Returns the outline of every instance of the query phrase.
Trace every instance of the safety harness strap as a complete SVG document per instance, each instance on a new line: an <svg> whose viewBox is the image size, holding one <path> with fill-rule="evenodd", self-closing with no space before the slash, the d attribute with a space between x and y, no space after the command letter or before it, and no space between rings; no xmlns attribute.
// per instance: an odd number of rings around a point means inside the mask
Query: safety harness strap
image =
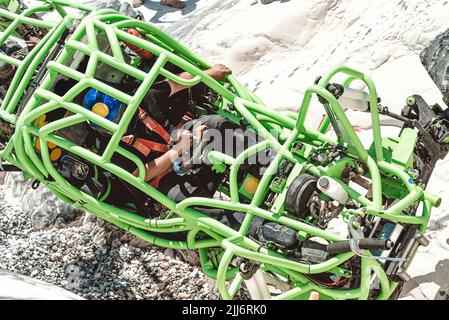
<svg viewBox="0 0 449 320"><path fill-rule="evenodd" d="M164 153L168 151L169 150L169 146L165 144L159 143L154 142L149 140L138 138L134 136L130 135L130 136L123 137L122 141L127 144L128 144L132 146L146 157L153 151Z"/></svg>
<svg viewBox="0 0 449 320"><path fill-rule="evenodd" d="M169 146L172 142L171 138L167 131L156 121L143 110L144 109L139 108L138 113L139 111L138 118L148 129L157 134L167 143L158 143L147 139L139 138L134 135L125 136L122 139L123 142L132 146L140 152L146 157L153 151L164 153L170 149Z"/></svg>
<svg viewBox="0 0 449 320"><path fill-rule="evenodd" d="M144 123L147 128L156 133L164 139L168 146L172 141L172 140L170 136L166 130L156 121L147 114L143 109L139 108L139 118L142 123Z"/></svg>
<svg viewBox="0 0 449 320"><path fill-rule="evenodd" d="M169 151L172 141L171 137L165 129L156 121L150 116L141 108L139 108L138 112L138 118L148 129L157 134L167 143L159 143L145 139L136 137L135 135L131 135L123 137L122 140L125 143L132 146L146 157L153 151L163 153L165 153ZM172 168L170 168L155 179L151 181L150 185L157 189L162 179L172 171Z"/></svg>

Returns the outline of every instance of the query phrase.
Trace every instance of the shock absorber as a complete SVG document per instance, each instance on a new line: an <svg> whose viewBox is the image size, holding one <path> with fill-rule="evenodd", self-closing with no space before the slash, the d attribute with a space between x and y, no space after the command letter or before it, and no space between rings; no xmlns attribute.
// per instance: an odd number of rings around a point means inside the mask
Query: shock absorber
<svg viewBox="0 0 449 320"><path fill-rule="evenodd" d="M425 247L429 245L429 240L418 230L414 228L410 228L403 236L399 244L400 245L399 252L401 258L401 261L396 262L389 265L386 271L387 275L394 281L400 282L402 281L407 282L411 280L410 275L406 272L411 262L420 245Z"/></svg>

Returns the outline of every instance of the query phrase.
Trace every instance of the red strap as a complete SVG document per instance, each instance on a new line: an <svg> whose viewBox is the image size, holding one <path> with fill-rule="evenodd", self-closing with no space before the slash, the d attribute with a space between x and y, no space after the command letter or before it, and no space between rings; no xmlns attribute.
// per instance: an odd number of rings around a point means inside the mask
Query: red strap
<svg viewBox="0 0 449 320"><path fill-rule="evenodd" d="M123 42L139 56L144 60L148 60L154 56L155 55L151 52L135 45L127 42ZM136 29L132 28L131 28L127 30L128 33L141 39L144 39L143 35L139 33Z"/></svg>
<svg viewBox="0 0 449 320"><path fill-rule="evenodd" d="M139 108L139 120L143 122L148 129L156 133L165 140L166 144L159 143L144 139L136 137L132 135L128 136L122 138L122 141L127 144L131 145L140 152L146 157L153 151L164 153L170 150L169 145L171 144L172 140L170 136L166 130L156 121L147 114L143 109ZM151 186L157 189L162 179L173 170L170 168L155 179L150 183Z"/></svg>
<svg viewBox="0 0 449 320"><path fill-rule="evenodd" d="M137 138L135 142L135 143L140 144L150 149L151 150L162 153L167 153L165 152L169 151L169 146L165 144L158 143L151 141L139 138Z"/></svg>
<svg viewBox="0 0 449 320"><path fill-rule="evenodd" d="M151 141L139 138L135 138L137 137L130 135L132 136L127 136L122 139L123 142L132 146L140 152L146 157L147 156L153 151L164 153L168 151L169 150L169 146L165 144L158 143Z"/></svg>
<svg viewBox="0 0 449 320"><path fill-rule="evenodd" d="M154 142L149 140L136 137L132 135L121 138L123 142L131 145L145 156L147 156L153 151L164 153L169 150L169 144L171 144L172 140L170 136L166 130L156 121L149 116L143 109L139 108L139 120L150 130L158 134L161 138L165 140L166 144Z"/></svg>
<svg viewBox="0 0 449 320"><path fill-rule="evenodd" d="M143 109L139 108L139 119L144 123L147 128L156 133L160 136L165 140L167 144L171 144L172 140L170 136L166 130L156 121L147 114Z"/></svg>
<svg viewBox="0 0 449 320"><path fill-rule="evenodd" d="M153 180L152 180L150 184L153 188L158 189L159 185L163 178L167 176L172 170L173 169L170 169L168 170Z"/></svg>

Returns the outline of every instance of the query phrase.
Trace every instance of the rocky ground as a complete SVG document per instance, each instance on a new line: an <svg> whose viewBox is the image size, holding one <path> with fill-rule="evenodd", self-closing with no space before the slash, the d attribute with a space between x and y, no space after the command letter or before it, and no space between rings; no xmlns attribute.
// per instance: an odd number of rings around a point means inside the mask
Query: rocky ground
<svg viewBox="0 0 449 320"><path fill-rule="evenodd" d="M3 190L0 188L0 268L35 278L59 286L88 299L205 299L213 297L214 284L207 279L198 266L193 266L180 260L179 254L169 250L151 247L103 222L84 214L61 210L65 206L43 190L32 191L27 184L18 182L18 176L9 176ZM39 207L30 198L45 198L48 215L39 211ZM12 203L11 199L15 199L14 203L27 203L25 208ZM14 181L14 187L9 186Z"/></svg>

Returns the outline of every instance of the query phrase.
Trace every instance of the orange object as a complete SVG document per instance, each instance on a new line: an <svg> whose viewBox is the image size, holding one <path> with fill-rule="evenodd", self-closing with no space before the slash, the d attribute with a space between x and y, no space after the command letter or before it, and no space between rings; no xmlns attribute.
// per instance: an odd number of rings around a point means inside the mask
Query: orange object
<svg viewBox="0 0 449 320"><path fill-rule="evenodd" d="M37 118L35 123L37 127L41 128L46 124L45 120L46 122L46 115L44 114Z"/></svg>
<svg viewBox="0 0 449 320"><path fill-rule="evenodd" d="M171 137L167 131L155 120L148 115L143 109L139 108L138 112L138 119L151 131L159 135L166 143L159 143L137 137L133 135L130 135L122 138L122 142L132 146L146 157L153 151L164 153L170 150L170 144L173 142ZM171 167L150 183L153 187L157 189L159 185L161 180L168 174L173 170Z"/></svg>
<svg viewBox="0 0 449 320"><path fill-rule="evenodd" d="M129 135L131 136L126 136L122 138L123 142L132 146L137 150L143 154L144 156L148 156L152 151L154 151L162 153L169 151L169 145L165 144L158 143L151 141L145 139L137 138L135 136Z"/></svg>
<svg viewBox="0 0 449 320"><path fill-rule="evenodd" d="M41 149L40 139L38 138L36 141L36 145L35 146L38 151L42 150Z"/></svg>
<svg viewBox="0 0 449 320"><path fill-rule="evenodd" d="M60 158L62 154L62 150L59 148L54 149L50 154L50 157L51 161L56 161Z"/></svg>
<svg viewBox="0 0 449 320"><path fill-rule="evenodd" d="M35 146L38 151L42 150L41 149L41 145L39 137L36 141L36 142ZM50 142L48 142L47 145L49 149L53 149L57 146L54 143Z"/></svg>
<svg viewBox="0 0 449 320"><path fill-rule="evenodd" d="M245 191L249 194L254 195L256 192L260 182L259 180L253 177L252 178L248 178L245 182L245 187L244 185Z"/></svg>
<svg viewBox="0 0 449 320"><path fill-rule="evenodd" d="M153 53L149 51L130 43L126 42L124 43L140 57L144 60L148 60L151 59L154 55ZM137 30L133 28L130 28L126 31L130 34L142 39L144 38Z"/></svg>

